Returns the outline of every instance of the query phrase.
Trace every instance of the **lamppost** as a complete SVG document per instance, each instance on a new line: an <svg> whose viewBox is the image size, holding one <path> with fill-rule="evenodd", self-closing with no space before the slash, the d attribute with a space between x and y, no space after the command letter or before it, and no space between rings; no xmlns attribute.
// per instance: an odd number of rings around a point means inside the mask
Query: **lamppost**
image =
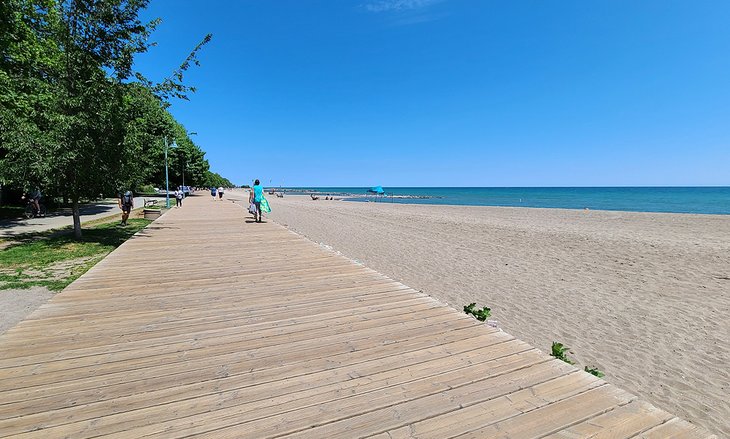
<svg viewBox="0 0 730 439"><path fill-rule="evenodd" d="M166 189L166 208L170 208L169 191L168 165L168 147L174 148L178 146L173 141L171 145L168 144L167 136L164 137L165 145L165 167Z"/></svg>

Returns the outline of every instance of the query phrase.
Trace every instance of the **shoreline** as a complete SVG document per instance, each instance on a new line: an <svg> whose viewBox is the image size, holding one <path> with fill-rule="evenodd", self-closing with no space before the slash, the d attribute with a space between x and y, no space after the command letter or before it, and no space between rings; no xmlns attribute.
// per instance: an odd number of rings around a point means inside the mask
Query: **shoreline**
<svg viewBox="0 0 730 439"><path fill-rule="evenodd" d="M469 302L492 308L492 318L498 320L501 328L547 353L553 340L565 343L573 352L570 356L582 366L595 366L606 373L606 380L711 430L730 434L730 404L724 400L730 376L721 366L730 362L730 324L722 318L730 311L730 223L725 215L611 211L514 207L377 203L337 203L287 195L270 201L272 212L268 218L315 242L332 247L337 252L449 304L458 311Z"/></svg>
<svg viewBox="0 0 730 439"><path fill-rule="evenodd" d="M681 215L714 216L729 219L730 213L708 213L686 212L660 211L630 210L587 208L555 207L527 206L498 205L476 204L457 204L435 203L428 203L424 202L420 203L394 202L385 201L357 200L352 199L357 197L349 195L332 195L335 201L341 201L349 203L366 204L380 204L414 206L450 207L454 208L467 207L501 208L508 209L522 209L553 210L583 212L628 213L645 214ZM297 193L285 193L285 197L310 199L309 194ZM333 201L321 198L316 201ZM270 194L266 193L268 200L272 197ZM241 190L235 190L231 193L239 193ZM325 193L317 193L317 195L325 196ZM361 198L367 198L364 194Z"/></svg>

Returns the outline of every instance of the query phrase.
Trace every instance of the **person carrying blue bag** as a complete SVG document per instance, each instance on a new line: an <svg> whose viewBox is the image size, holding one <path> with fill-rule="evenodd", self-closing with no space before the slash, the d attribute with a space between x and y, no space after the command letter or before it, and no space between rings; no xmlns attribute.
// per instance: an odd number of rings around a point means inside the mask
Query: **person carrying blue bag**
<svg viewBox="0 0 730 439"><path fill-rule="evenodd" d="M260 182L257 178L254 183L253 190L253 202L256 208L255 218L257 222L261 222L262 208L261 210L262 204L262 200L264 199L263 192L263 188L260 183ZM266 204L268 208L268 203L266 203Z"/></svg>

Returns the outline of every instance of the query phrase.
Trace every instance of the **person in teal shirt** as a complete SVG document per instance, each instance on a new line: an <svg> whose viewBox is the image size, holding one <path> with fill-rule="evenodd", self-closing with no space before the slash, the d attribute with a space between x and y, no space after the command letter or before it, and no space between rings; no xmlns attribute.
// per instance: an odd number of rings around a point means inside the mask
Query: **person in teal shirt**
<svg viewBox="0 0 730 439"><path fill-rule="evenodd" d="M256 221L261 223L261 201L263 197L263 188L260 183L260 182L257 178L254 183L253 190L253 202L256 208L256 214L257 216Z"/></svg>

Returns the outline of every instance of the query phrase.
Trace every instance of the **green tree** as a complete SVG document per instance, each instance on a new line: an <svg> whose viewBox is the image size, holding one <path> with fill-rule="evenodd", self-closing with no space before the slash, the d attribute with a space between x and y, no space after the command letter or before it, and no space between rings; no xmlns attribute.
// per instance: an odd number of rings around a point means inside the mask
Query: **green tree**
<svg viewBox="0 0 730 439"><path fill-rule="evenodd" d="M124 101L124 108L126 124L126 133L123 146L125 152L121 188L128 189L135 189L143 184L152 182L159 185L159 181L155 180L163 162L164 153L163 140L172 130L173 119L169 113L165 110L162 102L150 89L137 83L126 84L126 91Z"/></svg>
<svg viewBox="0 0 730 439"><path fill-rule="evenodd" d="M223 177L217 173L209 171L207 171L205 177L204 182L204 186L209 187L235 187L235 185L229 180Z"/></svg>
<svg viewBox="0 0 730 439"><path fill-rule="evenodd" d="M63 181L62 191L67 194L72 204L75 237L81 237L79 203L82 198L92 199L104 193L113 193L122 184L124 167L129 161L124 146L125 130L124 105L125 89L123 82L132 76L132 63L135 54L147 51L149 46L147 40L158 21L143 24L138 17L140 10L147 6L147 0L71 0L58 3L62 25L58 35L63 47L62 96L63 134L64 146L54 158L55 175Z"/></svg>
<svg viewBox="0 0 730 439"><path fill-rule="evenodd" d="M24 185L40 185L68 197L72 203L75 237L81 237L79 204L82 199L93 199L105 193L112 193L128 184L138 184L149 176L152 163L138 162L139 156L152 161L157 153L160 138L176 130L174 120L166 110L168 98L186 98L194 89L183 84L183 73L193 64L198 65L196 53L211 38L208 34L174 73L160 84L153 84L132 70L134 56L149 49L148 37L160 20L142 23L138 13L148 5L148 0L5 0L0 5L0 13L3 18L0 40L0 125L0 179Z"/></svg>
<svg viewBox="0 0 730 439"><path fill-rule="evenodd" d="M52 188L54 181L50 164L46 158L53 156L61 143L60 131L55 128L61 123L58 94L60 73L62 65L62 51L55 37L61 21L53 1L3 0L0 4L0 81L0 185L9 185L27 190L35 187Z"/></svg>

